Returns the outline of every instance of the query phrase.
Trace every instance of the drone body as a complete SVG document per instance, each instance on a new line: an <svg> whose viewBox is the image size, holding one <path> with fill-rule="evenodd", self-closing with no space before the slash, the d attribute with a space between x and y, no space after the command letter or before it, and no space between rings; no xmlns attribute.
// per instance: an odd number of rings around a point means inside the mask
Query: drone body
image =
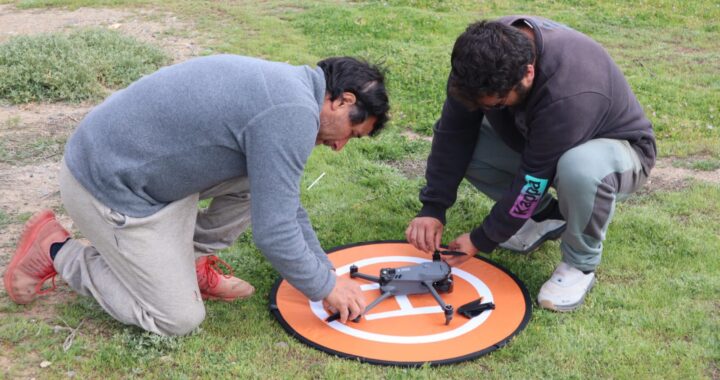
<svg viewBox="0 0 720 380"><path fill-rule="evenodd" d="M440 293L448 293L452 292L453 284L451 269L448 264L443 261L434 261L419 264L395 268L385 268L381 269L379 278L366 278L370 276L359 274L357 267L351 267L350 274L352 278L359 277L378 282L382 293L390 292L394 295L400 295L423 294L431 292L425 283L431 283L433 288Z"/></svg>
<svg viewBox="0 0 720 380"><path fill-rule="evenodd" d="M354 265L350 267L350 278L360 278L379 283L381 295L364 309L366 313L386 298L393 296L430 293L439 304L445 315L445 325L449 324L454 312L452 305L447 305L437 293L450 293L453 289L453 280L450 266L440 259L441 252L436 251L433 255L433 261L424 263L396 268L381 268L379 277L359 273L358 268ZM333 320L338 318L334 315L327 320ZM454 254L444 252L441 254ZM355 321L359 320L359 316Z"/></svg>

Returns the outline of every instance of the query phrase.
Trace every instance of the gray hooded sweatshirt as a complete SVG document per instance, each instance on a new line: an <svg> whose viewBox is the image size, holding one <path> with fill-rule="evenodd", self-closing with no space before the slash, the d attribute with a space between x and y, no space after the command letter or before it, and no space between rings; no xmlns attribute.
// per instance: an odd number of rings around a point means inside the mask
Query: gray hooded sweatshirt
<svg viewBox="0 0 720 380"><path fill-rule="evenodd" d="M282 276L312 300L320 300L329 294L335 283L335 275L300 202L300 180L306 162L314 147L319 127L319 114L326 93L323 70L232 55L218 55L194 59L162 69L115 93L89 113L68 142L65 152L66 164L76 179L96 198L111 209L132 217L144 217L155 213L170 203L235 177L249 176L252 201L251 213L254 240L257 246Z"/></svg>

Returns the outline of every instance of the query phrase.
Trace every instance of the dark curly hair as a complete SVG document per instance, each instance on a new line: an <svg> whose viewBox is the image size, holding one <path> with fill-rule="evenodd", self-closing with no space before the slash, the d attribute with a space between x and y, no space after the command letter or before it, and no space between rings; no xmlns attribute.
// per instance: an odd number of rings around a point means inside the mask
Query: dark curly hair
<svg viewBox="0 0 720 380"><path fill-rule="evenodd" d="M372 136L376 135L385 125L388 120L389 103L384 81L384 75L380 67L352 57L333 57L322 60L316 64L324 71L326 82L326 90L331 100L335 100L345 92L353 93L356 98L356 104L350 115L350 120L353 125L361 123L371 116L375 116L377 119L370 134Z"/></svg>
<svg viewBox="0 0 720 380"><path fill-rule="evenodd" d="M448 84L448 91L450 95L466 103L476 104L478 98L485 96L495 96L504 97L520 82L526 73L527 66L535 61L535 50L532 41L517 28L494 21L484 20L470 24L466 30L456 40L451 57L451 71Z"/></svg>

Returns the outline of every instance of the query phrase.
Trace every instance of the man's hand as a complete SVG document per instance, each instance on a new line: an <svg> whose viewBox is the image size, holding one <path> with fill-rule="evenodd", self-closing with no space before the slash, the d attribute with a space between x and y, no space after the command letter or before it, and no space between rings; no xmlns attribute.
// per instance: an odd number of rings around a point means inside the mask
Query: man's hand
<svg viewBox="0 0 720 380"><path fill-rule="evenodd" d="M448 258L445 260L449 265L454 267L459 266L468 260L473 257L479 252L470 239L470 235L468 232L457 237L456 239L449 243L448 247L450 250L463 252L467 255L459 256L455 256Z"/></svg>
<svg viewBox="0 0 720 380"><path fill-rule="evenodd" d="M417 249L427 252L432 252L440 249L441 240L444 226L438 219L431 217L415 217L410 223L405 232L407 241Z"/></svg>
<svg viewBox="0 0 720 380"><path fill-rule="evenodd" d="M323 300L323 304L332 312L340 312L340 322L347 323L348 319L352 320L360 316L364 311L366 306L364 296L358 284L348 278L338 277L335 286L329 295Z"/></svg>

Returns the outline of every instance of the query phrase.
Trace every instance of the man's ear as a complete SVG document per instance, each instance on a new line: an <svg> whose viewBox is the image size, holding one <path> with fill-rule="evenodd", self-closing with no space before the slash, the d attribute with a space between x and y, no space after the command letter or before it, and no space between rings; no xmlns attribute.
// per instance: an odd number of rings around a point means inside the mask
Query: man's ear
<svg viewBox="0 0 720 380"><path fill-rule="evenodd" d="M351 106L355 104L357 99L356 98L355 94L354 94L350 92L343 92L340 98L343 105Z"/></svg>
<svg viewBox="0 0 720 380"><path fill-rule="evenodd" d="M340 108L344 106L351 106L355 104L357 100L355 94L348 92L344 92L334 100L330 101L329 95L326 95L326 101L329 101L330 109L334 111L335 110Z"/></svg>
<svg viewBox="0 0 720 380"><path fill-rule="evenodd" d="M528 64L527 66L526 73L523 79L522 80L524 85L527 87L533 83L534 79L535 72L534 65L532 64Z"/></svg>

